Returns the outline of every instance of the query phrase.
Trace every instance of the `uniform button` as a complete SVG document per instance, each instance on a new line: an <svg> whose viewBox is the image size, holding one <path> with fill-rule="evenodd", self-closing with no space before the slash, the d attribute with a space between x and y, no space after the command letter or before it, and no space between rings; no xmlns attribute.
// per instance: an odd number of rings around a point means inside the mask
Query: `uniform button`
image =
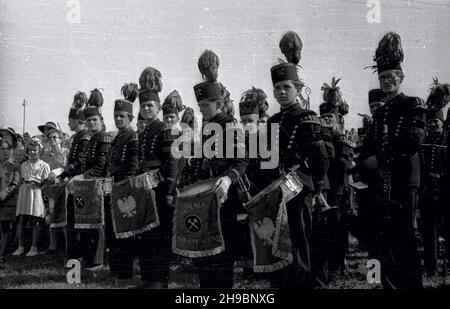
<svg viewBox="0 0 450 309"><path fill-rule="evenodd" d="M293 146L289 145L288 144L287 149L291 149L292 147Z"/></svg>
<svg viewBox="0 0 450 309"><path fill-rule="evenodd" d="M300 126L296 125L295 124L294 129L296 129Z"/></svg>
<svg viewBox="0 0 450 309"><path fill-rule="evenodd" d="M292 144L294 142L291 140L290 139L289 144Z"/></svg>

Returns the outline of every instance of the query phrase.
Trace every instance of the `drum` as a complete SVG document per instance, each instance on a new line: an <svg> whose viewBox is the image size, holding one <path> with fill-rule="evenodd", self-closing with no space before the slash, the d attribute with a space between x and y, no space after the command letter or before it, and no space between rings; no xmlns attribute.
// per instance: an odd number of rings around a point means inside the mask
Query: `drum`
<svg viewBox="0 0 450 309"><path fill-rule="evenodd" d="M286 202L288 202L300 193L303 189L303 185L299 175L296 170L283 175L276 180L253 197L249 202L244 205L245 208L249 209L260 203L262 199L266 199L268 195L279 187L280 187L285 194Z"/></svg>
<svg viewBox="0 0 450 309"><path fill-rule="evenodd" d="M217 255L225 250L224 242L220 222L220 205L214 191L217 178L202 181L184 188L176 199L176 207L174 217L173 235L172 244L172 250L176 254L192 258L197 258Z"/></svg>
<svg viewBox="0 0 450 309"><path fill-rule="evenodd" d="M110 182L110 179L106 178L92 178L86 179L74 177L69 184L68 189L74 198L74 220L76 229L94 229L104 227L104 200L106 183Z"/></svg>
<svg viewBox="0 0 450 309"><path fill-rule="evenodd" d="M127 238L138 235L154 228L160 225L157 209L155 193L154 189L158 184L159 180L157 172L150 171L124 180L123 181L112 184L112 205L111 210L113 227L116 238Z"/></svg>
<svg viewBox="0 0 450 309"><path fill-rule="evenodd" d="M281 269L291 264L293 260L292 247L290 236L287 213L286 203L292 199L303 190L303 186L298 175L293 171L279 178L260 192L245 205L250 219L249 225L251 241L253 253L253 268L255 272L273 272Z"/></svg>

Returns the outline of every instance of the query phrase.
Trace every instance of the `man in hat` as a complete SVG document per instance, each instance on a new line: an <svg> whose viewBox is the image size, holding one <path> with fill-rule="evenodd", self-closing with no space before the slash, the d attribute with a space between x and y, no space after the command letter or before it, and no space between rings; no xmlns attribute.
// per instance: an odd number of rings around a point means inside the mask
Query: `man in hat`
<svg viewBox="0 0 450 309"><path fill-rule="evenodd" d="M71 178L77 175L81 174L81 170L84 152L90 140L90 136L88 132L85 128L85 116L83 110L84 105L87 101L86 93L78 91L74 96L73 102L69 112L68 121L68 125L71 131L75 132L71 138L72 140L67 163L60 171L52 171L49 176L50 181L57 177L62 179ZM69 194L67 202L67 254L68 258L74 258L76 254L76 239L77 233L74 229L74 209L73 196Z"/></svg>
<svg viewBox="0 0 450 309"><path fill-rule="evenodd" d="M327 174L329 183L329 189L327 193L327 200L330 205L338 207L341 215L336 234L327 253L329 271L335 273L339 271L343 272L345 268L345 259L348 249L348 238L347 215L349 212L349 206L345 197L348 190L348 172L352 158L352 148L345 134L340 133L338 129L339 113L337 105L326 102L321 104L319 108L321 117L323 121L323 131L329 131L329 139L334 150L334 156L329 158L329 169Z"/></svg>
<svg viewBox="0 0 450 309"><path fill-rule="evenodd" d="M256 157L252 156L249 160L245 176L242 178L246 181L242 184L246 187L241 190L242 194L248 194L253 197L268 186L273 180L268 178L265 171L261 169L261 161L263 160L260 155L258 146L259 138L265 138L264 131L259 131L267 129L260 125L262 120L263 124L269 117L267 113L268 105L266 93L261 89L253 87L242 94L239 104L239 111L242 124L244 128L245 140L245 147L247 154L253 153L257 155ZM238 254L244 259L244 265L243 270L244 276L253 274L251 267L252 263L252 251L250 237L250 232L248 224L248 219L240 220L239 228L242 234L240 241L240 245ZM239 218L245 218L246 215L243 207ZM254 146L254 149L249 148Z"/></svg>
<svg viewBox="0 0 450 309"><path fill-rule="evenodd" d="M271 279L271 286L282 288L306 287L316 283L322 286L327 286L326 282L321 282L320 278L310 278L310 268L309 241L308 236L311 224L311 216L305 200L309 193L316 195L321 193L324 178L328 168L327 150L320 134L321 126L315 112L301 108L296 99L300 92L302 85L295 65L291 63L285 63L271 67L271 73L275 98L280 105L281 111L268 119L269 130L272 124L280 124L278 143L270 147L279 147L280 163L277 169L267 171L272 179L276 179L283 173L298 166L303 176L302 180L304 187L303 191L287 204L287 210L289 226L294 254L294 264L275 273Z"/></svg>
<svg viewBox="0 0 450 309"><path fill-rule="evenodd" d="M138 94L138 87L136 83L125 84L122 88L122 92L125 98L116 100L114 106L114 120L118 133L111 143L108 155L108 167L114 183L120 182L129 177L135 176L138 168L138 138L137 134L131 127L131 123L133 119L133 103ZM120 279L130 279L133 275L133 265L135 254L133 238L117 239L114 233L111 212L112 205L105 205L105 233L108 249L109 247L109 263L111 275Z"/></svg>
<svg viewBox="0 0 450 309"><path fill-rule="evenodd" d="M145 130L139 134L139 165L137 173L139 175L146 173L160 175L158 184L154 189L156 206L160 222L159 226L136 236L137 255L138 255L142 282L135 288L168 288L170 267L172 227L172 223L174 207L174 195L178 173L178 160L171 154L171 146L176 137L172 135L170 126L161 121L158 117L161 107L159 94L162 89L161 73L153 67L147 67L141 74L139 79L140 89L139 93L140 113L146 122Z"/></svg>
<svg viewBox="0 0 450 309"><path fill-rule="evenodd" d="M419 203L419 207L421 215L421 224L424 248L424 259L425 273L431 277L436 274L439 248L438 235L438 228L446 207L445 196L445 173L447 154L447 146L444 131L444 117L443 110L448 103L450 98L450 84L440 84L437 78L433 78L433 83L426 103L429 109L426 116L427 126L427 133L421 148L421 183Z"/></svg>
<svg viewBox="0 0 450 309"><path fill-rule="evenodd" d="M419 199L419 206L421 217L421 227L423 239L424 251L424 259L425 273L429 276L434 276L437 270L438 254L439 250L438 235L438 228L440 221L440 211L442 210L441 201L443 171L444 173L447 145L446 147L443 132L443 126L444 116L442 110L438 109L430 109L427 113L427 134L421 147L421 183Z"/></svg>
<svg viewBox="0 0 450 309"><path fill-rule="evenodd" d="M244 175L248 162L246 158L220 158L216 156L208 160L205 157L199 160L206 171L199 174L200 170L196 170L193 179L200 179L219 178L217 182L215 191L219 200L225 200L220 209L220 220L225 247L223 252L215 256L200 258L196 260L197 264L201 288L233 288L233 268L236 254L235 249L236 239L241 236L236 234L237 228L237 218L240 202L237 192L238 179ZM198 104L204 120L211 124L216 124L220 125L223 131L223 140L216 147L225 146L228 150L230 146L234 149L244 146L239 144L236 140L232 141L226 140L226 130L237 130L237 134L242 134L235 119L223 112L222 108L224 103L223 92L218 82L214 81L206 81L206 82L195 85L194 90ZM208 135L204 135L202 144L214 136L210 133ZM224 156L226 150L223 149Z"/></svg>
<svg viewBox="0 0 450 309"><path fill-rule="evenodd" d="M104 123L101 108L103 104L103 98L101 93L98 89L94 89L91 94L84 110L84 114L87 129L90 133L91 137L84 151L81 169L81 173L84 178L99 178L106 177L108 168L107 155L109 151L112 138L104 129ZM102 227L98 229L83 229L81 236L81 251L86 268L93 268L103 264L103 246L104 248L103 238L104 232ZM109 203L107 195L105 199L105 204Z"/></svg>
<svg viewBox="0 0 450 309"><path fill-rule="evenodd" d="M422 288L421 269L414 229L417 194L420 183L420 163L419 152L425 133L425 116L426 106L421 98L405 96L400 90L404 77L401 66L404 57L400 36L391 32L386 34L380 42L375 58L380 87L386 96L386 103L377 109L364 144L364 164L370 172L368 182L371 193L371 202L370 207L371 227L376 233L370 258L378 259L381 264L382 285L386 288Z"/></svg>
<svg viewBox="0 0 450 309"><path fill-rule="evenodd" d="M39 125L38 128L43 134L39 136L39 138L43 146L42 152L43 151L44 152L50 148L49 143L47 139L48 132L53 129L58 129L55 123L50 121L48 122L47 122L43 125Z"/></svg>

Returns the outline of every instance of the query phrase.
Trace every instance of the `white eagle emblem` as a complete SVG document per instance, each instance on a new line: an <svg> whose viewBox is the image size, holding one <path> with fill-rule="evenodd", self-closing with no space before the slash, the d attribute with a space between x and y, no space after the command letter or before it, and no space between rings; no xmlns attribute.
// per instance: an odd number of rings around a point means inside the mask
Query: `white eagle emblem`
<svg viewBox="0 0 450 309"><path fill-rule="evenodd" d="M275 226L271 219L266 217L265 217L261 220L255 221L253 224L254 229L258 237L267 245L272 245L273 243L273 239L275 231Z"/></svg>
<svg viewBox="0 0 450 309"><path fill-rule="evenodd" d="M130 196L119 199L117 202L117 205L124 218L129 218L133 217L136 213L136 203L135 199L131 196Z"/></svg>

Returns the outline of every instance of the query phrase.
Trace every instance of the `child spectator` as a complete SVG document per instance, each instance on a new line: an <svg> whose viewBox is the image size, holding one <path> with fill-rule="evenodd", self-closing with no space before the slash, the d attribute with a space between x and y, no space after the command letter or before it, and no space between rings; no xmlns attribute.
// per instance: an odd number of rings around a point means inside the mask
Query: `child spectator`
<svg viewBox="0 0 450 309"><path fill-rule="evenodd" d="M42 146L38 140L33 140L27 145L26 150L29 160L21 164L21 171L22 185L20 186L17 204L16 216L19 216L18 240L19 244L18 248L13 254L13 256L18 256L23 254L25 250L24 245L24 230L26 222L30 219L33 223L33 230L32 245L26 256L34 256L39 254L38 249L39 240L44 223L45 213L45 208L40 187L45 179L47 178L50 172L50 168L48 164L41 160L39 155L42 150Z"/></svg>

